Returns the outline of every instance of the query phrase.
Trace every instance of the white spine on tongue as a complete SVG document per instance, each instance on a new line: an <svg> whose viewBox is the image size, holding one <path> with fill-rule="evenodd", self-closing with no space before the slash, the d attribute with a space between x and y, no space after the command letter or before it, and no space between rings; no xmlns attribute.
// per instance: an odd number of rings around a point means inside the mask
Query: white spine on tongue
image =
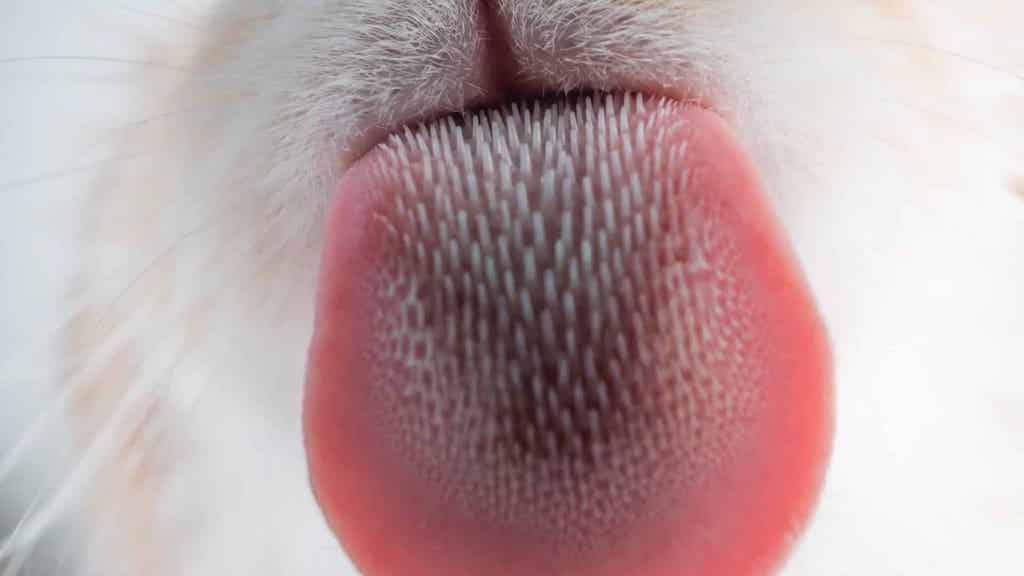
<svg viewBox="0 0 1024 576"><path fill-rule="evenodd" d="M435 487L440 497L487 521L543 533L565 546L592 547L661 509L729 457L759 403L744 323L752 317L741 278L732 277L728 266L714 263L708 247L723 242L687 190L700 182L686 164L687 125L671 113L683 104L628 95L565 99L444 119L392 138L379 158L377 176L401 183L393 198L377 198L374 224L384 232L386 263L371 280L375 296L373 391L399 452Z"/></svg>

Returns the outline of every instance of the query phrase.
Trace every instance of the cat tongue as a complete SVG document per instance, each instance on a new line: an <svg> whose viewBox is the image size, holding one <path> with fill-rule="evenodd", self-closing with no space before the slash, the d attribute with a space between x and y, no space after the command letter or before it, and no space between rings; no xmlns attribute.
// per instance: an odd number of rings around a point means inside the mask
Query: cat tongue
<svg viewBox="0 0 1024 576"><path fill-rule="evenodd" d="M722 120L705 110L671 101L645 102L635 95L518 105L440 121L394 136L351 168L340 184L329 218L308 374L305 425L313 485L324 512L348 552L367 576L489 575L644 576L764 574L778 565L810 513L821 483L831 439L830 363L825 334L798 267L766 200L752 163Z"/></svg>

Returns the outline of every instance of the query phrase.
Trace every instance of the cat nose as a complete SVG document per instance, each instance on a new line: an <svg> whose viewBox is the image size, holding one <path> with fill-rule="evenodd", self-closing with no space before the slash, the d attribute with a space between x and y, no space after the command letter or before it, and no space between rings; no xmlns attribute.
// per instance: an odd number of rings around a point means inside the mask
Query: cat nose
<svg viewBox="0 0 1024 576"><path fill-rule="evenodd" d="M529 97L506 89L501 102L396 132L353 165L339 181L326 226L314 336L309 355L304 422L312 483L321 507L343 546L366 575L608 576L755 575L777 568L812 509L821 484L831 441L831 363L826 335L800 270L769 204L755 166L727 123L711 110L677 100L620 91ZM530 42L516 36L511 2L479 3L481 26L497 35L495 52L521 65ZM519 70L516 77L543 79L545 74Z"/></svg>

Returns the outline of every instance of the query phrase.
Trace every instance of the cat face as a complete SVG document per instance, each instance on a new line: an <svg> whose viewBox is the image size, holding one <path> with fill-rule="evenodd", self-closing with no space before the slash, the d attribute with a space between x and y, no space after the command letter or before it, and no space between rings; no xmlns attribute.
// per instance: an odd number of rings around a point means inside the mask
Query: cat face
<svg viewBox="0 0 1024 576"><path fill-rule="evenodd" d="M1014 414L1024 400L1009 383L1024 372L1014 350L1024 324L1015 296L1024 284L1021 205L1012 192L1021 157L1021 51L1006 27L1018 9L1006 4L936 8L914 2L832 3L659 0L625 2L585 1L403 2L346 0L330 2L238 1L203 12L145 56L170 68L134 81L154 108L172 113L117 133L118 149L143 152L104 168L83 204L63 359L68 420L75 447L66 495L82 513L82 571L106 574L355 574L352 560L338 543L363 540L324 496L335 479L311 478L302 399L313 366L309 346L324 288L321 262L333 238L330 215L346 211L338 188L389 134L454 113L562 94L635 92L698 106L718 116L753 172L795 255L828 332L835 364L835 445L820 508L784 574L859 573L998 573L1010 564L1012 535L1024 530L1021 501L1013 489L1024 480ZM375 545L407 550L415 546L397 528ZM801 522L779 540L803 535ZM45 514L33 514L28 524L46 525ZM750 570L775 570L778 558ZM370 566L364 544L359 566ZM988 32L1004 43L981 42Z"/></svg>

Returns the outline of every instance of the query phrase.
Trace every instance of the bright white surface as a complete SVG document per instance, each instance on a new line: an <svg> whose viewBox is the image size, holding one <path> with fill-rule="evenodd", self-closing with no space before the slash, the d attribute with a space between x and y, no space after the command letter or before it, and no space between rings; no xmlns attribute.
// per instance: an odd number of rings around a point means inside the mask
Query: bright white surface
<svg viewBox="0 0 1024 576"><path fill-rule="evenodd" d="M788 571L792 575L1018 574L1024 564L1017 549L1024 540L1024 294L1024 210L995 182L978 180L971 193L937 189L897 204L870 176L887 170L883 164L864 172L861 196L820 203L815 221L794 232L836 332L839 374L837 451L821 511ZM0 455L18 432L56 403L48 385L55 365L46 341L61 318L57 308L75 206L87 168L112 153L83 138L88 127L140 118L145 112L117 79L120 66L98 63L0 62L0 194L4 200L0 223ZM174 28L135 9L172 13L166 2L146 0L123 3L15 0L0 22L0 59L34 56L138 56L135 40ZM0 530L4 530L3 504L19 509L44 478L53 477L64 442L57 427L30 460L36 463L0 484ZM979 174L973 159L987 150L964 150L964 172Z"/></svg>

